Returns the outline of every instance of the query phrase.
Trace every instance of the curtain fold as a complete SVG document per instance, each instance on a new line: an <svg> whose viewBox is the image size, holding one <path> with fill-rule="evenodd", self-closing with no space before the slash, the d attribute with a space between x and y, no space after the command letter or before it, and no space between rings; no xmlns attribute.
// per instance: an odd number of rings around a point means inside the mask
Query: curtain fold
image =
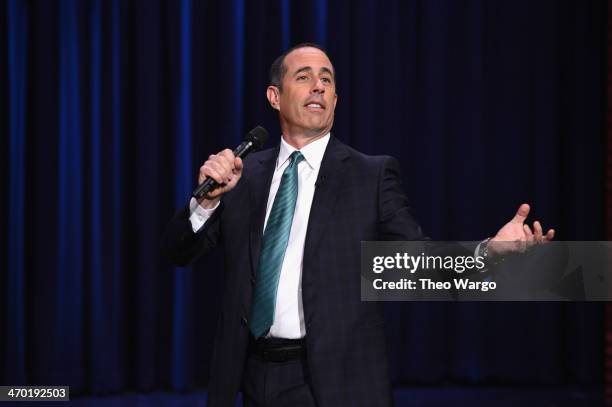
<svg viewBox="0 0 612 407"><path fill-rule="evenodd" d="M2 137L8 144L8 193L4 196L7 201L8 227L6 232L7 250L7 258L6 265L8 270L5 296L7 300L6 331L13 334L6 336L5 361L5 372L11 372L16 384L23 384L26 380L26 305L27 301L25 268L26 258L26 231L23 226L26 218L25 207L27 175L26 165L27 121L27 99L26 91L28 64L27 56L28 38L28 18L26 4L16 0L6 2L7 35L6 62L7 83L2 87L8 94L8 121L8 137Z"/></svg>
<svg viewBox="0 0 612 407"><path fill-rule="evenodd" d="M175 207L177 211L185 205L185 197L189 196L193 185L192 181L194 172L191 157L191 86L191 0L181 0L180 11L180 54L179 58L180 62L178 85L178 100L176 116L176 168L175 178L182 181L176 182L175 193ZM193 319L191 311L192 298L191 294L192 280L192 268L178 268L175 272L174 284L172 346L172 369L171 382L172 388L183 390L193 387L193 365L190 355L194 353L192 340L193 334Z"/></svg>

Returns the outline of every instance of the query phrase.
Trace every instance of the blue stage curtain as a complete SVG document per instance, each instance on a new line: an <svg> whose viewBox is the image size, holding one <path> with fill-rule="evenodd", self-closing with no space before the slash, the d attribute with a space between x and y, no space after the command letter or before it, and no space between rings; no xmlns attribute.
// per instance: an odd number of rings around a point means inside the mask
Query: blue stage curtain
<svg viewBox="0 0 612 407"><path fill-rule="evenodd" d="M395 155L402 164L404 186L426 233L436 239L478 240L490 235L511 218L521 201L532 203L535 218L557 229L560 240L603 239L603 205L606 20L607 3L571 1L403 0L312 1L76 0L42 1L6 0L0 7L0 111L1 225L0 376L4 384L70 384L74 395L159 389L187 390L206 385L215 326L219 314L223 267L219 252L186 268L174 269L160 254L160 235L175 210L187 204L200 164L212 153L236 144L250 128L262 123L272 135L269 146L278 143L279 121L265 99L268 67L275 57L297 42L314 41L328 47L337 71L339 97L334 134L364 153ZM562 385L601 385L603 369L603 308L602 304L476 303L405 303L385 305L393 384Z"/></svg>
<svg viewBox="0 0 612 407"><path fill-rule="evenodd" d="M27 132L26 125L28 118L26 112L26 81L28 30L28 18L25 4L18 1L8 1L3 14L4 26L8 28L3 37L4 52L7 58L2 70L4 80L2 88L3 92L3 116L5 125L2 138L4 156L3 162L8 163L4 172L8 177L3 189L9 193L4 195L2 208L5 215L3 225L7 225L2 241L8 243L1 246L6 250L3 257L4 264L10 272L5 274L4 278L6 290L5 296L6 300L5 328L8 335L4 335L6 350L3 358L6 371L11 371L13 379L18 383L24 383L26 379L26 308L25 263L26 258L24 221L26 216L25 210L26 188L26 152Z"/></svg>

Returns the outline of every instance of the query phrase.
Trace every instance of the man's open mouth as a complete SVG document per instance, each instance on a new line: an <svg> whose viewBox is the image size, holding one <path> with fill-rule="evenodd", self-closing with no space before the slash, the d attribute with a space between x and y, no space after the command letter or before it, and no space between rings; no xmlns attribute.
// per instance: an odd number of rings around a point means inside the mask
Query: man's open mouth
<svg viewBox="0 0 612 407"><path fill-rule="evenodd" d="M310 102L305 105L306 109L312 111L321 111L325 110L325 106L322 104L314 102Z"/></svg>

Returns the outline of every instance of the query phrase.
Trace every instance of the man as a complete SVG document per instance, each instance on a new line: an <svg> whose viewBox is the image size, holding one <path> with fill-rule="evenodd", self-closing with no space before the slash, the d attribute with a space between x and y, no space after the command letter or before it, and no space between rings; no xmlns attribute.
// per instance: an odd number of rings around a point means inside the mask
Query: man
<svg viewBox="0 0 612 407"><path fill-rule="evenodd" d="M220 243L226 247L225 295L215 343L209 392L209 406L233 406L237 392L241 389L248 406L312 406L327 407L360 406L387 406L392 404L382 320L376 303L360 301L360 242L376 240L418 240L426 238L411 214L407 200L400 186L399 165L395 159L385 156L368 156L355 151L330 135L337 98L334 68L325 51L315 44L300 44L280 56L271 67L267 97L272 108L278 111L282 133L280 146L251 155L243 162L228 149L210 157L200 169L199 182L211 177L221 185L198 202L193 199L188 207L176 214L170 224L164 240L166 251L176 264L185 265ZM539 222L534 223L534 231L523 224L530 208L523 204L513 219L500 230L493 240L521 241L528 245L553 239L554 230L543 235Z"/></svg>

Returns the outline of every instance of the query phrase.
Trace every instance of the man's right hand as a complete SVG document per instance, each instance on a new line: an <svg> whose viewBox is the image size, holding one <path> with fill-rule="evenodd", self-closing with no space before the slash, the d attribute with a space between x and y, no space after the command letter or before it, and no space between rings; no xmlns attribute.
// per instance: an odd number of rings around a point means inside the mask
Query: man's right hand
<svg viewBox="0 0 612 407"><path fill-rule="evenodd" d="M198 181L199 185L208 177L213 179L220 185L198 200L198 203L204 208L209 209L215 207L223 194L227 193L235 187L242 175L243 165L242 159L234 156L231 149L226 149L215 155L210 155L207 161L200 167Z"/></svg>

